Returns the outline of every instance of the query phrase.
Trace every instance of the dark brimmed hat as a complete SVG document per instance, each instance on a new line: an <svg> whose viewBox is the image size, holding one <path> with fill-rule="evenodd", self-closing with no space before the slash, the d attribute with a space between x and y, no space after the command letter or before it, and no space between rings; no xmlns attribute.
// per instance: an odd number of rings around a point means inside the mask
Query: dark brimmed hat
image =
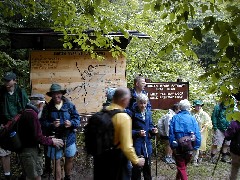
<svg viewBox="0 0 240 180"><path fill-rule="evenodd" d="M61 92L63 95L66 94L66 90L63 90L61 86L58 84L52 84L50 88L50 91L45 94L51 97L52 95L52 93L57 92Z"/></svg>
<svg viewBox="0 0 240 180"><path fill-rule="evenodd" d="M203 102L200 100L194 100L193 102L193 106L204 106Z"/></svg>
<svg viewBox="0 0 240 180"><path fill-rule="evenodd" d="M16 78L16 74L12 72L9 72L5 73L5 74L3 78L4 81L9 81L17 79Z"/></svg>

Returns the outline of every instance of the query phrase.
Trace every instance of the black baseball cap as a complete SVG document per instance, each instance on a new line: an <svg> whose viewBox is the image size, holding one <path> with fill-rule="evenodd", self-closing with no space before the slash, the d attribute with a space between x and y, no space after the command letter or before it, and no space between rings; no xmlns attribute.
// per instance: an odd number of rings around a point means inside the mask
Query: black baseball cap
<svg viewBox="0 0 240 180"><path fill-rule="evenodd" d="M3 78L4 81L9 81L17 79L16 78L16 74L12 72L9 72L5 73L5 74Z"/></svg>

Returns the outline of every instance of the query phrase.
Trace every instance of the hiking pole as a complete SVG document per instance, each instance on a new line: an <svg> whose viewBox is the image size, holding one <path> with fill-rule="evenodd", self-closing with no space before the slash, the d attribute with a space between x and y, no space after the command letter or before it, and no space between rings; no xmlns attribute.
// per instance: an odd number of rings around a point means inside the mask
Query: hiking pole
<svg viewBox="0 0 240 180"><path fill-rule="evenodd" d="M155 137L155 150L156 162L155 161L156 165L155 169L156 168L155 174L157 179L157 165L158 167L157 162L157 134Z"/></svg>
<svg viewBox="0 0 240 180"><path fill-rule="evenodd" d="M54 180L56 180L57 171L56 173L57 168L56 161L57 147L55 146L56 147L52 147L51 148L51 154L53 149L54 148ZM53 137L56 137L56 134L54 130L53 135ZM51 155L50 153L50 157L52 157L52 154Z"/></svg>
<svg viewBox="0 0 240 180"><path fill-rule="evenodd" d="M66 162L65 158L65 154L67 146L66 147L67 143L67 135L66 135L63 140L64 140L63 154L63 156L61 160L61 161L63 165L62 167L64 167L62 168L60 169L62 169L61 172L63 177L65 177L66 173L65 175L65 169L64 169L65 164Z"/></svg>
<svg viewBox="0 0 240 180"><path fill-rule="evenodd" d="M55 172L54 173L54 177L55 175L54 180L58 179L57 178L57 162L55 161L57 161L56 157L57 153L57 147L55 147L55 151L54 154L55 152L54 159L55 163L54 166Z"/></svg>
<svg viewBox="0 0 240 180"><path fill-rule="evenodd" d="M218 163L220 159L220 157L223 151L223 149L225 142L225 137L222 144L222 145L220 149L219 155L218 156L217 161L215 165L214 169L212 173L212 178L214 176L216 168L217 168Z"/></svg>
<svg viewBox="0 0 240 180"><path fill-rule="evenodd" d="M52 156L52 148L54 147L50 146L50 160L52 160L51 158ZM50 180L51 172L49 169L48 176L48 180ZM46 167L46 158L45 160L45 169ZM52 161L50 161L50 162L51 162ZM50 165L51 165L51 164L50 163Z"/></svg>

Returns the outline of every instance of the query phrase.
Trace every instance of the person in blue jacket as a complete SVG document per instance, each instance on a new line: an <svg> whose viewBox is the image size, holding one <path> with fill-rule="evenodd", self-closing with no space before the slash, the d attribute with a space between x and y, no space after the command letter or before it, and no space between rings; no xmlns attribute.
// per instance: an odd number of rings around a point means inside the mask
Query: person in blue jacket
<svg viewBox="0 0 240 180"><path fill-rule="evenodd" d="M48 156L56 160L56 175L55 179L61 179L61 171L60 160L63 155L66 157L64 166L65 174L64 180L69 180L70 178L71 171L73 164L73 158L77 151L76 144L76 130L80 123L80 117L76 109L75 105L71 102L65 97L63 96L66 92L66 90L62 90L61 86L58 84L51 84L50 91L46 93L48 96L52 97L48 105L45 106L42 114L41 123L43 127L48 128L52 132L54 132L54 135L58 138L63 139L64 143L64 148L58 149L53 148L55 147L48 147Z"/></svg>
<svg viewBox="0 0 240 180"><path fill-rule="evenodd" d="M169 136L170 145L173 150L176 162L177 168L177 175L176 179L187 180L188 178L186 170L187 166L191 159L193 151L187 151L185 152L181 150L179 140L185 138L189 137L193 142L193 149L196 150L200 147L201 143L201 136L199 127L195 117L190 114L190 110L191 106L190 102L186 99L182 100L179 102L180 111L178 114L174 115L170 123Z"/></svg>
<svg viewBox="0 0 240 180"><path fill-rule="evenodd" d="M146 82L144 77L142 76L137 76L136 78L135 76L134 83L134 88L130 90L131 92L131 97L129 105L127 109L129 109L131 112L134 108L134 104L136 103L136 100L139 94L143 94L147 95L147 92L144 90L146 86ZM151 105L149 100L148 100L146 108L150 111L151 109Z"/></svg>
<svg viewBox="0 0 240 180"><path fill-rule="evenodd" d="M130 115L132 118L132 127L133 145L135 149L136 153L139 157L141 156L145 158L145 163L142 169L136 166L133 166L132 171L132 180L141 180L141 172L143 172L144 179L146 180L150 180L152 179L151 174L151 159L152 149L151 138L158 132L157 128L154 127L152 120L152 116L151 112L147 108L148 99L147 95L143 94L139 94L137 97L136 102L133 106L133 110L132 110Z"/></svg>

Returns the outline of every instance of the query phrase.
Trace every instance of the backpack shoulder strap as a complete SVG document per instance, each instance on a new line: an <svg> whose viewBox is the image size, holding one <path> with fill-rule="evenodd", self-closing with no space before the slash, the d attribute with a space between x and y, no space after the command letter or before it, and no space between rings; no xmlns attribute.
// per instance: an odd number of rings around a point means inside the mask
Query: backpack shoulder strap
<svg viewBox="0 0 240 180"><path fill-rule="evenodd" d="M110 115L112 117L117 114L120 113L124 113L124 111L119 109L114 109L109 111L109 110L104 109L101 111L106 112L108 112ZM117 148L120 144L120 142L118 142L115 146L114 144L114 148Z"/></svg>
<svg viewBox="0 0 240 180"><path fill-rule="evenodd" d="M108 111L109 110L104 110L102 111L107 111L110 115L112 117L117 114L120 113L124 113L124 111L119 109L115 109Z"/></svg>

